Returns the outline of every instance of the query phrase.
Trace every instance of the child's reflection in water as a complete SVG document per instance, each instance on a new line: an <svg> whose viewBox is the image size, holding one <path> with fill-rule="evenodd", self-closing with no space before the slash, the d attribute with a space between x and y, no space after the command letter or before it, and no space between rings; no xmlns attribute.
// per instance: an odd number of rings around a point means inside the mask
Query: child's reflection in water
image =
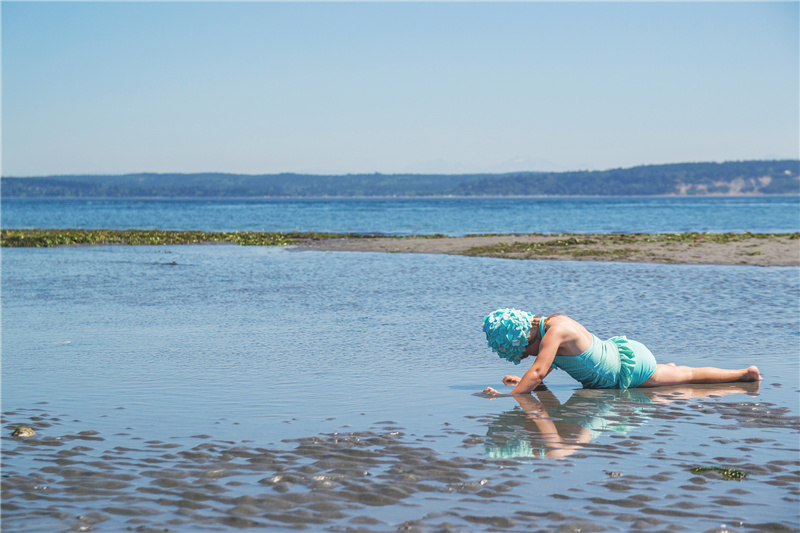
<svg viewBox="0 0 800 533"><path fill-rule="evenodd" d="M561 459L578 451L586 444L605 433L627 434L631 430L645 423L659 403L667 403L676 399L704 398L734 394L757 394L759 382L745 383L670 386L653 389L582 389L575 391L563 405L546 386L541 385L530 395L509 395L522 407L496 415L490 422L487 434L489 438L485 448L486 454L493 458L535 457Z"/></svg>

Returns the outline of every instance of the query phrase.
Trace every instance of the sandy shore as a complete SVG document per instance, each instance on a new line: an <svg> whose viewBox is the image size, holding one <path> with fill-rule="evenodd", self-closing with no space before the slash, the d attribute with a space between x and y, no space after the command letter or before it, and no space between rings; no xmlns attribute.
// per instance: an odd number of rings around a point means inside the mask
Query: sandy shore
<svg viewBox="0 0 800 533"><path fill-rule="evenodd" d="M800 239L797 234L701 234L618 235L495 235L452 237L417 237L339 238L305 243L299 248L335 251L364 251L398 253L432 253L524 259L615 261L660 263L749 265L768 266L800 266Z"/></svg>
<svg viewBox="0 0 800 533"><path fill-rule="evenodd" d="M673 234L579 234L479 235L459 237L437 236L419 236L401 237L309 232L223 232L144 230L28 229L0 229L0 246L5 247L38 247L100 245L138 245L229 244L265 246L295 246L298 250L310 249L334 251L364 251L396 253L435 253L520 259L615 261L660 263L753 265L764 266L800 266L800 234L679 233Z"/></svg>

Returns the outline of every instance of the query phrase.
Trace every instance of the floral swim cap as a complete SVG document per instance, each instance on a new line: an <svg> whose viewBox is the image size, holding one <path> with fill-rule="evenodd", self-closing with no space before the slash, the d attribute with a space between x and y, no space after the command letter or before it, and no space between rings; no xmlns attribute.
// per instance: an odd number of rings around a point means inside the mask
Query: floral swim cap
<svg viewBox="0 0 800 533"><path fill-rule="evenodd" d="M519 365L529 342L528 338L533 317L531 313L514 309L508 308L497 310L483 319L483 328L488 342L488 346L502 358Z"/></svg>

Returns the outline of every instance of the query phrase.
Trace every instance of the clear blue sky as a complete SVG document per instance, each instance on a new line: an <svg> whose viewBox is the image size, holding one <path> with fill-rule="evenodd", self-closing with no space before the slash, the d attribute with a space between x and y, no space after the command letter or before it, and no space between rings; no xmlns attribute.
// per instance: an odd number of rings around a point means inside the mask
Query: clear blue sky
<svg viewBox="0 0 800 533"><path fill-rule="evenodd" d="M212 171L246 173L305 172L314 173L491 172L530 170L600 169L658 163L800 157L800 49L798 3L193 3L30 3L2 1L2 174L9 177L69 173L187 172Z"/></svg>

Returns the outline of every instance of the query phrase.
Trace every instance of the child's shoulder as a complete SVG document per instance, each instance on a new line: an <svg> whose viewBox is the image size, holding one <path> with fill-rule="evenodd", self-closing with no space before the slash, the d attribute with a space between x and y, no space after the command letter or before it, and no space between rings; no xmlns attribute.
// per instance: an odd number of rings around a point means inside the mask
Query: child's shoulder
<svg viewBox="0 0 800 533"><path fill-rule="evenodd" d="M562 313L556 313L546 318L546 324L548 328L549 328L555 325L578 324L578 322L566 315Z"/></svg>
<svg viewBox="0 0 800 533"><path fill-rule="evenodd" d="M555 328L559 330L563 333L571 333L582 336L587 332L586 328L581 324L567 315L559 314L560 315L550 317L547 321L547 329L550 330Z"/></svg>

